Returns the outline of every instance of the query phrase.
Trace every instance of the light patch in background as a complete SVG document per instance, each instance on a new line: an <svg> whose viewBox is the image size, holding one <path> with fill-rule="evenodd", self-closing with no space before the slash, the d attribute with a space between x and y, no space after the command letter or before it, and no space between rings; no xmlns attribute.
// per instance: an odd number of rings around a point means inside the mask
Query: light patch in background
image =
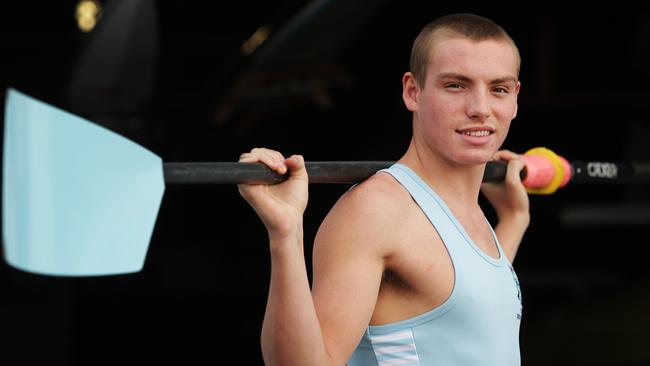
<svg viewBox="0 0 650 366"><path fill-rule="evenodd" d="M98 1L94 0L81 0L77 5L75 9L75 18L77 22L78 27L82 32L87 33L91 32L96 26L98 22L101 18L103 10L101 5Z"/></svg>
<svg viewBox="0 0 650 366"><path fill-rule="evenodd" d="M263 26L256 30L256 32L247 40L243 44L241 48L242 53L246 55L250 55L255 52L256 49L263 44L270 34L271 30L269 26Z"/></svg>

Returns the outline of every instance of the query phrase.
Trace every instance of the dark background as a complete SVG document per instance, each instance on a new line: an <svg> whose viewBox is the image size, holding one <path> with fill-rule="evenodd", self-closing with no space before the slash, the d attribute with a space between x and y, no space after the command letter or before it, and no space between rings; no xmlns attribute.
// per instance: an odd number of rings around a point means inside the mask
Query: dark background
<svg viewBox="0 0 650 366"><path fill-rule="evenodd" d="M301 153L309 160L395 160L404 152L410 138L410 117L401 101L401 76L407 69L411 42L422 26L435 17L452 12L473 12L491 18L508 30L518 45L523 58L519 112L504 147L519 152L545 145L571 160L650 160L650 9L632 2L606 3L600 7L459 1L449 2L376 0L330 1L101 1L105 11L93 33L80 33L74 18L76 1L35 1L5 2L1 5L0 80L3 94L9 86L99 123L153 151L165 161L234 161L253 146L269 146L287 154ZM19 271L2 262L0 269L0 365L87 365L135 362L260 365L259 336L268 285L269 261L264 228L233 186L167 186L143 270L135 274L89 278L44 277ZM521 344L523 365L650 365L650 280L647 255L650 202L647 184L570 185L552 196L531 196L532 221L515 263L525 297ZM306 255L309 260L311 242L321 220L347 186L312 185L305 220ZM271 36L251 55L241 52L242 44L262 26Z"/></svg>

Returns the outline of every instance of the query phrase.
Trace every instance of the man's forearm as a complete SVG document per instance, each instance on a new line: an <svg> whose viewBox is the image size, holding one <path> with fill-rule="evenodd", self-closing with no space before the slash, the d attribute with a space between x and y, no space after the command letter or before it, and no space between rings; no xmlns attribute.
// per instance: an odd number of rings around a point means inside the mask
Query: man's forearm
<svg viewBox="0 0 650 366"><path fill-rule="evenodd" d="M515 216L500 219L495 229L497 237L510 262L513 263L519 247L530 221L530 215L527 213L522 213Z"/></svg>
<svg viewBox="0 0 650 366"><path fill-rule="evenodd" d="M305 263L302 239L302 233L292 238L286 239L277 239L271 238L271 275L268 299L262 330L261 345L266 366L303 365L330 365L325 348L321 328L314 306Z"/></svg>

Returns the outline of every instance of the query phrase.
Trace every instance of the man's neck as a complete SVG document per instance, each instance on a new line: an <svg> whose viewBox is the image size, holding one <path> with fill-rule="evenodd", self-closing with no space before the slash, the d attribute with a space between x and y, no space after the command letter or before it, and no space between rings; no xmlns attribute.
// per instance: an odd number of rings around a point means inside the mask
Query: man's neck
<svg viewBox="0 0 650 366"><path fill-rule="evenodd" d="M439 195L449 204L459 208L470 209L478 207L478 198L485 168L485 164L469 165L460 164L452 161L438 154L427 147L412 140L407 151L399 162L405 164L415 172Z"/></svg>

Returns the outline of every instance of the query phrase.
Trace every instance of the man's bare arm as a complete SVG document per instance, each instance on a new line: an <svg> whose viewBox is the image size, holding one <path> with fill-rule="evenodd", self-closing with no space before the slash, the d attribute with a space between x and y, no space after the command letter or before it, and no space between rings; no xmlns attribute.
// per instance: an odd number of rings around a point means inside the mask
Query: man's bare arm
<svg viewBox="0 0 650 366"><path fill-rule="evenodd" d="M306 205L306 193L307 183L304 163L299 156L284 160L279 153L264 149L242 155L241 161L260 161L272 167L277 166L279 173L283 173L282 166L288 167L291 175L287 181L273 186L240 185L242 196L250 203L266 226L268 232L272 264L270 285L261 338L262 350L265 362L268 366L285 365L344 365L358 342L372 313L382 273L381 255L373 253L363 246L370 242L360 224L354 222L357 217L369 217L369 209L363 205L354 204L365 200L353 199L355 195L348 194L340 200L326 219L317 237L318 254L315 258L314 295L312 295L306 270L303 246L302 214Z"/></svg>
<svg viewBox="0 0 650 366"><path fill-rule="evenodd" d="M501 183L484 183L482 186L482 191L496 211L499 221L495 228L496 235L510 262L514 261L516 255L522 239L530 221L529 204L528 195L521 181L519 173L525 167L525 162L521 156L506 150L500 150L495 155L495 160L504 160L508 162L508 168L505 181Z"/></svg>

